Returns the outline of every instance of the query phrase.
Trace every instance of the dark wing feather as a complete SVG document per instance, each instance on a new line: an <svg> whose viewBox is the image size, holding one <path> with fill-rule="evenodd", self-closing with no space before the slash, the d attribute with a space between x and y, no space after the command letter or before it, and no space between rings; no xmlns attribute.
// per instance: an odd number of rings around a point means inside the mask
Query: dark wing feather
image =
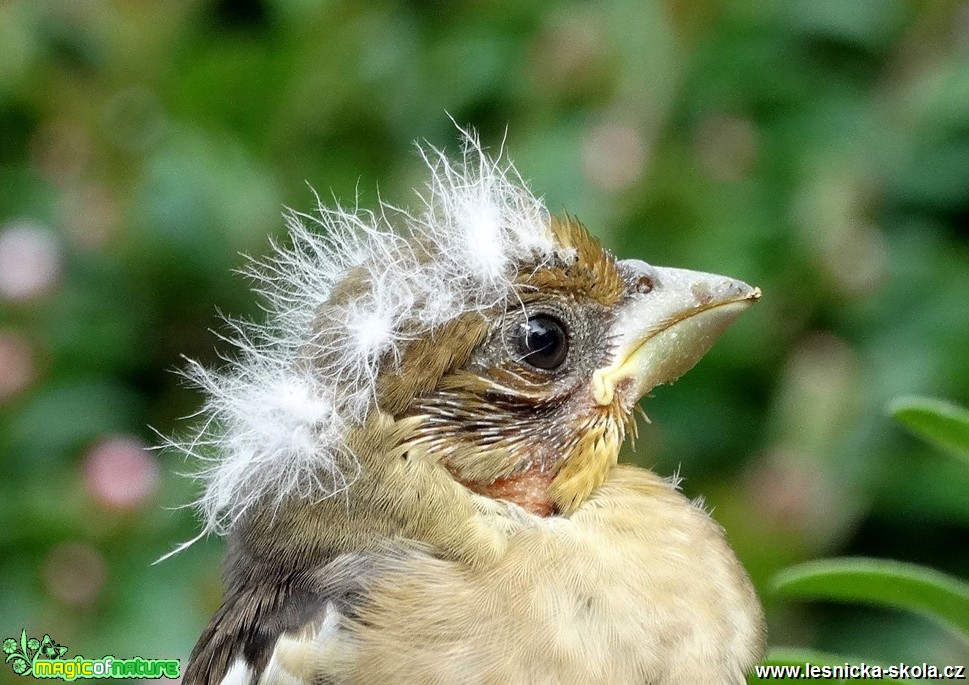
<svg viewBox="0 0 969 685"><path fill-rule="evenodd" d="M238 660L242 659L253 685L260 681L268 666L277 674L280 668L294 671L293 660L299 658L300 645L306 648L307 657L324 658L326 650L325 642L335 637L341 617L352 612L373 566L371 555L341 555L316 571L255 579L235 592L231 592L204 630L190 657L182 685L220 685ZM283 682L282 678L267 674L271 678L262 682Z"/></svg>

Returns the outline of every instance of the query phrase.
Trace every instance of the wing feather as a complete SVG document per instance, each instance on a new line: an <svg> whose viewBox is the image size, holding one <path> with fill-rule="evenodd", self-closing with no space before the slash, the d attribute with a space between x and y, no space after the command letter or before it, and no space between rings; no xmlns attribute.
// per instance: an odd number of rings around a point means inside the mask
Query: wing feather
<svg viewBox="0 0 969 685"><path fill-rule="evenodd" d="M191 656L182 685L318 685L331 682L352 656L352 645L342 627L344 616L354 608L365 580L370 574L373 564L369 554L340 555L316 571L283 578L253 573L262 582L248 585L228 595L224 603L203 632Z"/></svg>
<svg viewBox="0 0 969 685"><path fill-rule="evenodd" d="M269 661L259 680L259 685L317 685L321 683L334 682L344 663L350 658L351 649L345 634L340 628L342 616L333 603L328 602L320 619L297 630L282 634L275 644Z"/></svg>

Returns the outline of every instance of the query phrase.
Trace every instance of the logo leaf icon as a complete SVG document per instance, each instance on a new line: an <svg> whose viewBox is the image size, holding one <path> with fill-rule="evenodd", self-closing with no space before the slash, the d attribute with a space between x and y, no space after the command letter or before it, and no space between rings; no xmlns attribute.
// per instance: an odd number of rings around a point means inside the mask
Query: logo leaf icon
<svg viewBox="0 0 969 685"><path fill-rule="evenodd" d="M22 629L19 641L15 638L7 638L2 641L2 650L6 657L3 663L9 663L15 674L28 676L33 673L33 664L40 659L52 660L62 659L68 650L66 646L57 644L49 634L45 634L41 640L27 637L26 629Z"/></svg>

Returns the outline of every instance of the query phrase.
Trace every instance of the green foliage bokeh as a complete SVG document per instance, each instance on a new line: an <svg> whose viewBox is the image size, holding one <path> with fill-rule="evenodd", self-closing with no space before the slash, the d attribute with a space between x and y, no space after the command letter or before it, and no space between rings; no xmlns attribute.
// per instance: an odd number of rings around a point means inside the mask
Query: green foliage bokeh
<svg viewBox="0 0 969 685"><path fill-rule="evenodd" d="M216 313L259 318L258 300L235 270L284 235L282 208L313 209L312 188L343 203L410 205L425 176L412 141L458 150L455 122L475 127L492 150L504 149L550 208L576 214L620 256L727 274L760 286L765 296L688 376L643 401L650 418L628 458L667 475L679 470L689 496L703 495L767 599L772 642L891 660L966 662L966 644L929 621L878 608L774 604L765 582L782 567L826 555L893 558L969 577L969 471L901 431L884 413L890 399L912 393L969 401L969 14L963 4L894 0L593 2L317 2L313 0L0 0L0 270L0 394L0 638L47 633L74 654L184 658L219 601L222 541L208 538L158 566L150 563L198 530L189 509L196 487L176 473L194 468L174 454L151 452L149 462L127 462L125 446L152 445L177 432L201 400L174 375L183 354L213 364L231 351L212 331L223 327ZM104 461L144 495L113 500L93 463L107 444L126 457Z"/></svg>

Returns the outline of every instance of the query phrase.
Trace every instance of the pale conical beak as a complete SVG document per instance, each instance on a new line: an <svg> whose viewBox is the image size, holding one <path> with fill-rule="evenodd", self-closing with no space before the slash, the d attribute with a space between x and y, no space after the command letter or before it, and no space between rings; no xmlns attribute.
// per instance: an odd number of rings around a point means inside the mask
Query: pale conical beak
<svg viewBox="0 0 969 685"><path fill-rule="evenodd" d="M620 308L610 331L614 347L613 361L608 366L594 371L592 379L593 396L598 405L609 405L618 392L630 406L656 386L674 381L694 366L706 353L736 317L761 297L760 289L724 276L673 268L654 267L638 260L623 260L618 264L633 283L639 283L643 292L635 292Z"/></svg>

